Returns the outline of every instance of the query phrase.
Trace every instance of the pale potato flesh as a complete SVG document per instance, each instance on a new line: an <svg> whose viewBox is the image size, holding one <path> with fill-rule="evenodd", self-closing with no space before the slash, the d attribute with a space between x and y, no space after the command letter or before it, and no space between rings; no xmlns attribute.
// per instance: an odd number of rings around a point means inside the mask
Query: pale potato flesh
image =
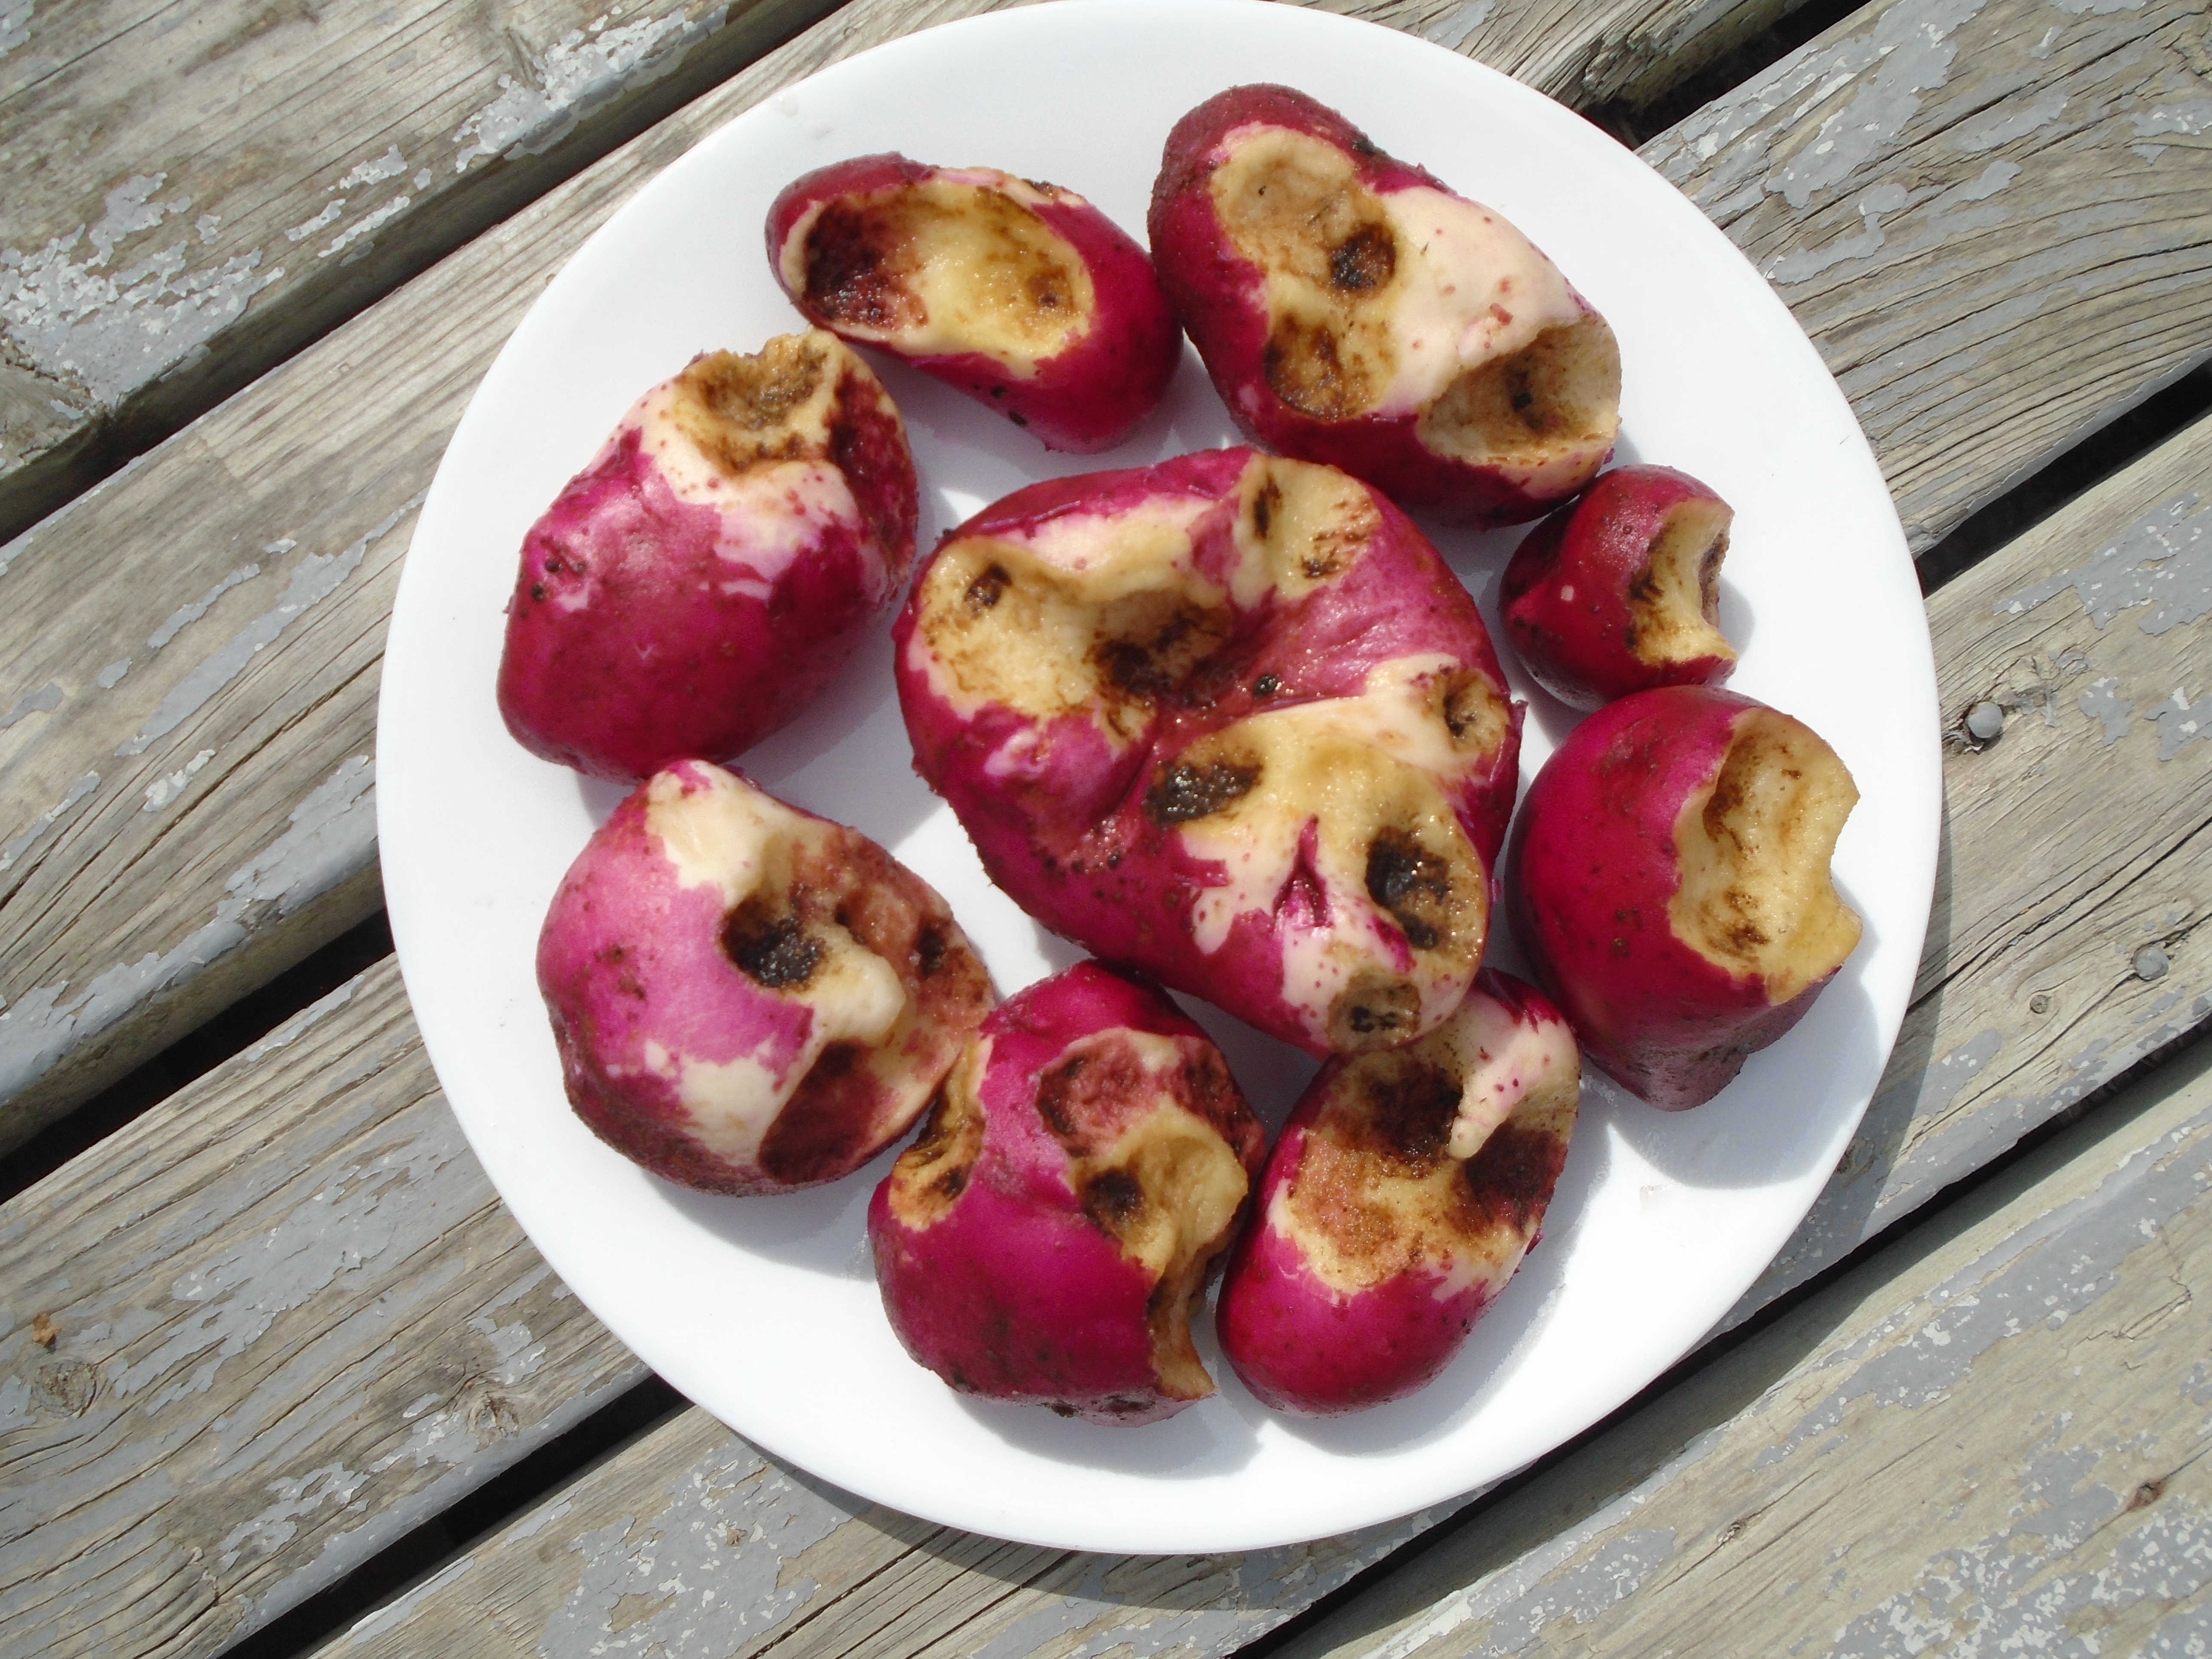
<svg viewBox="0 0 2212 1659"><path fill-rule="evenodd" d="M1712 785L1688 795L1674 823L1680 885L1668 905L1674 935L1730 975L1759 976L1771 1005L1784 1004L1837 970L1859 942L1862 923L1833 890L1829 866L1838 836L1859 794L1850 774L1831 747L1803 724L1770 708L1756 708L1741 715Z"/></svg>
<svg viewBox="0 0 2212 1659"><path fill-rule="evenodd" d="M1652 543L1649 567L1629 587L1626 597L1634 623L1628 646L1638 660L1655 666L1715 658L1733 661L1736 654L1717 626L1719 568L1726 552L1732 514L1722 501L1692 499L1674 507L1659 537Z"/></svg>
<svg viewBox="0 0 2212 1659"><path fill-rule="evenodd" d="M1083 258L1020 197L1022 183L994 174L988 185L947 177L830 200L814 211L786 243L784 280L824 319L851 337L890 344L909 356L984 351L1022 379L1035 375L1038 363L1057 356L1085 326L1097 307L1094 284Z"/></svg>

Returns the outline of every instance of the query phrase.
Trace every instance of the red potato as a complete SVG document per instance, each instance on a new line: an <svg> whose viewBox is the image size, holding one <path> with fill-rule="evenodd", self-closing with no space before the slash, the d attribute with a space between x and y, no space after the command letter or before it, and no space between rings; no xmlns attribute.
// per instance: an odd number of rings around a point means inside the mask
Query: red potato
<svg viewBox="0 0 2212 1659"><path fill-rule="evenodd" d="M1665 685L1717 684L1733 672L1737 654L1718 628L1718 573L1727 550L1733 511L1708 487L1686 474L1661 466L1637 465L1605 472L1575 501L1557 510L1523 539L1502 577L1501 609L1507 633L1537 683L1559 700L1587 711L1634 691Z"/></svg>
<svg viewBox="0 0 2212 1659"><path fill-rule="evenodd" d="M1242 1381L1268 1407L1299 1415L1334 1415L1400 1399L1426 1385L1448 1364L1539 1237L1577 1113L1580 1072L1574 1036L1559 1011L1522 982L1486 970L1457 1012L1414 1045L1328 1061L1301 1098L1267 1162L1254 1222L1239 1239L1225 1277L1216 1319L1223 1349Z"/></svg>
<svg viewBox="0 0 2212 1659"><path fill-rule="evenodd" d="M859 1167L909 1128L994 1000L987 973L939 896L862 835L780 802L740 777L700 761L663 770L625 799L587 844L560 886L540 935L537 966L574 1109L599 1137L656 1175L698 1190L738 1194L786 1191L833 1180Z"/></svg>
<svg viewBox="0 0 2212 1659"><path fill-rule="evenodd" d="M1780 1038L1800 1019L1857 945L1862 924L1832 886L1829 860L1858 792L1841 759L1810 727L1761 703L1724 690L1695 685L1641 691L1606 706L1575 728L1534 781L1515 824L1506 885L1516 936L1592 1060L1641 1099L1665 1109L1688 1109L1712 1097L1736 1075L1747 1055Z"/></svg>
<svg viewBox="0 0 2212 1659"><path fill-rule="evenodd" d="M1189 1309L1231 1235L1265 1153L1264 1135L1214 1045L1158 992L1087 962L1017 994L987 1020L947 1080L921 1134L874 1194L868 1218L878 1278L892 1327L913 1358L961 1391L1123 1425L1156 1421L1215 1391L1189 1338Z"/></svg>
<svg viewBox="0 0 2212 1659"><path fill-rule="evenodd" d="M786 188L772 206L766 228L769 261L781 286L809 319L853 343L880 348L1006 416L1054 450L1086 454L1112 447L1158 404L1182 355L1180 331L1145 251L1079 194L990 169L928 167L893 154L859 157L808 173Z"/></svg>
<svg viewBox="0 0 2212 1659"><path fill-rule="evenodd" d="M787 722L827 684L870 623L898 597L914 559L919 489L902 421L868 366L828 332L773 338L757 356L708 353L635 404L590 466L572 480L527 535L507 618L497 700L510 732L532 752L595 776L633 782L680 758L732 759Z"/></svg>
<svg viewBox="0 0 2212 1659"><path fill-rule="evenodd" d="M1387 156L1340 114L1289 88L1255 84L1229 89L1193 109L1170 132L1151 204L1148 231L1160 278L1232 415L1248 434L1285 454L1335 465L1379 486L1401 504L1488 526L1530 520L1586 484L1608 456L1619 426L1620 356L1611 329L1529 240L1496 212L1457 196L1424 170Z"/></svg>
<svg viewBox="0 0 2212 1659"><path fill-rule="evenodd" d="M1475 975L1486 935L1493 866L1516 792L1520 723L1474 601L1418 529L1376 490L1336 471L1239 449L1187 455L1152 468L1050 482L1016 492L951 532L930 557L895 628L897 684L919 772L955 809L993 878L1035 918L1107 960L1128 964L1317 1054L1399 1044L1419 1035L1455 1008Z"/></svg>

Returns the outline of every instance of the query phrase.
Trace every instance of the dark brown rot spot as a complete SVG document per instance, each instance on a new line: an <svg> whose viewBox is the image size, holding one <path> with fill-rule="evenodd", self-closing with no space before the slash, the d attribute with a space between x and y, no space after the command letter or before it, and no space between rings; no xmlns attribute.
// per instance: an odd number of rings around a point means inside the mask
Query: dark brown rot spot
<svg viewBox="0 0 2212 1659"><path fill-rule="evenodd" d="M1719 603L1719 572L1727 551L1729 538L1723 532L1701 556L1698 571L1698 580L1701 611L1707 623L1717 624Z"/></svg>
<svg viewBox="0 0 2212 1659"><path fill-rule="evenodd" d="M1337 289L1361 294L1381 287L1389 282L1395 271L1395 240L1387 227L1372 223L1364 225L1330 250L1331 282Z"/></svg>
<svg viewBox="0 0 2212 1659"><path fill-rule="evenodd" d="M918 934L917 952L921 974L925 978L933 977L942 968L950 944L943 927L933 922L925 925Z"/></svg>
<svg viewBox="0 0 2212 1659"><path fill-rule="evenodd" d="M1325 324L1307 324L1288 317L1279 323L1263 353L1263 373L1271 388L1289 405L1320 420L1345 419L1361 411L1364 393L1364 376L1342 361L1336 333Z"/></svg>
<svg viewBox="0 0 2212 1659"><path fill-rule="evenodd" d="M1263 540L1269 536L1274 512L1279 507L1281 496L1279 485L1271 477L1255 495L1252 510L1254 528L1256 535Z"/></svg>
<svg viewBox="0 0 2212 1659"><path fill-rule="evenodd" d="M726 952L738 967L766 988L781 989L804 986L812 976L821 959L821 945L806 934L796 915L769 916L757 902L748 901L732 914L725 927L723 939Z"/></svg>
<svg viewBox="0 0 2212 1659"><path fill-rule="evenodd" d="M1498 1127L1463 1167L1464 1230L1472 1233L1486 1225L1508 1224L1525 1237L1540 1223L1564 1165L1565 1144L1555 1136L1516 1127L1510 1122Z"/></svg>
<svg viewBox="0 0 2212 1659"><path fill-rule="evenodd" d="M1145 1196L1139 1181L1126 1170L1110 1169L1099 1173L1085 1184L1080 1197L1085 1213L1102 1231L1119 1235L1144 1208Z"/></svg>
<svg viewBox="0 0 2212 1659"><path fill-rule="evenodd" d="M1145 808L1147 817L1162 827L1193 821L1213 814L1250 791L1261 775L1260 765L1220 762L1201 764L1178 763L1160 772L1146 795Z"/></svg>
<svg viewBox="0 0 2212 1659"><path fill-rule="evenodd" d="M543 584L533 583L530 590L530 595L533 601L543 602L546 597L546 591Z"/></svg>
<svg viewBox="0 0 2212 1659"><path fill-rule="evenodd" d="M1041 1079L1036 1106L1040 1115L1057 1137L1066 1143L1076 1135L1077 1130L1070 1097L1077 1080L1088 1066L1087 1056L1078 1055L1069 1060Z"/></svg>
<svg viewBox="0 0 2212 1659"><path fill-rule="evenodd" d="M963 604L970 612L979 614L995 606L1012 580L1010 574L1002 566L994 563L971 581L963 594Z"/></svg>
<svg viewBox="0 0 2212 1659"><path fill-rule="evenodd" d="M806 239L805 300L810 309L828 319L870 328L892 329L913 325L925 319L921 306L893 274L890 264L898 234L866 212L834 203L820 214Z"/></svg>
<svg viewBox="0 0 2212 1659"><path fill-rule="evenodd" d="M1280 681L1276 675L1270 673L1261 676L1255 684L1254 690L1255 696L1264 698L1275 696L1280 690Z"/></svg>
<svg viewBox="0 0 2212 1659"><path fill-rule="evenodd" d="M1449 930L1451 887L1449 866L1407 832L1391 826L1380 831L1370 844L1365 881L1370 896L1397 921L1413 945L1421 950L1437 947Z"/></svg>
<svg viewBox="0 0 2212 1659"><path fill-rule="evenodd" d="M1369 1063L1362 1079L1359 1115L1353 1137L1362 1148L1409 1175L1425 1174L1443 1157L1461 1101L1461 1087L1444 1068L1423 1061L1390 1054Z"/></svg>

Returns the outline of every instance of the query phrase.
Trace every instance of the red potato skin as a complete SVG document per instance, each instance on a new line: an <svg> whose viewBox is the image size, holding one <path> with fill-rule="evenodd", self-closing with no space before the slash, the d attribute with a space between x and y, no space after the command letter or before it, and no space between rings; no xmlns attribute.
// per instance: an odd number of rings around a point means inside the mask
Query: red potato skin
<svg viewBox="0 0 2212 1659"><path fill-rule="evenodd" d="M1523 539L1508 564L1501 582L1500 609L1507 634L1532 676L1552 696L1586 711L1634 692L1664 685L1718 684L1733 672L1735 659L1715 653L1662 665L1643 661L1632 651L1636 620L1629 602L1629 589L1649 568L1650 548L1675 508L1689 501L1720 501L1713 490L1688 475L1668 467L1641 465L1605 472L1576 501L1556 510Z"/></svg>
<svg viewBox="0 0 2212 1659"><path fill-rule="evenodd" d="M1512 1118L1500 1125L1462 1166L1468 1194L1455 1246L1473 1257L1493 1251L1455 1291L1448 1283L1449 1256L1429 1255L1418 1266L1356 1291L1333 1286L1317 1273L1294 1231L1277 1224L1279 1204L1307 1168L1310 1135L1326 1106L1348 1097L1366 1056L1331 1060L1302 1096L1269 1158L1253 1216L1231 1257L1216 1314L1220 1345L1241 1381L1266 1407L1288 1415L1337 1416L1402 1399L1429 1385L1457 1355L1475 1324L1540 1237L1541 1221L1565 1164L1568 1139ZM1572 1039L1559 1011L1531 987L1493 970L1483 971L1472 998L1490 997L1530 1031L1556 1026L1553 1049L1564 1052L1569 1087L1575 1078Z"/></svg>
<svg viewBox="0 0 2212 1659"><path fill-rule="evenodd" d="M1444 653L1484 678L1505 702L1504 675L1472 597L1410 520L1376 493L1381 526L1370 550L1344 579L1286 607L1271 598L1245 617L1200 697L1164 711L1144 737L1117 755L1086 717L1067 716L1040 727L1000 704L967 717L933 694L915 645L927 563L893 629L899 693L919 774L955 809L992 878L1031 915L1099 956L1206 1000L1316 1056L1333 1052L1325 1036L1281 994L1280 960L1288 939L1325 921L1294 903L1270 915L1240 914L1218 950L1201 951L1193 934L1191 908L1221 866L1187 854L1178 836L1154 823L1143 807L1154 780L1197 739L1276 707L1358 695L1371 671L1407 655ZM1193 453L1148 468L1048 481L1014 492L948 534L940 548L1067 513L1109 513L1164 497L1194 496L1221 506L1196 533L1204 567L1209 538L1226 540L1237 485L1254 452L1234 449ZM1495 871L1517 789L1521 705L1511 702L1505 740L1485 766L1455 781L1449 803L1486 869ZM1267 698L1255 689L1269 679L1280 688Z"/></svg>
<svg viewBox="0 0 2212 1659"><path fill-rule="evenodd" d="M1157 991L1088 962L1015 995L985 1020L975 1040L987 1048L976 1096L984 1115L981 1152L963 1177L949 1211L927 1227L908 1226L893 1210L891 1177L873 1194L867 1224L878 1282L893 1330L915 1359L962 1392L1016 1403L1038 1404L1103 1424L1133 1426L1171 1417L1193 1401L1167 1391L1156 1363L1149 1322L1157 1281L1089 1216L1068 1182L1069 1152L1039 1106L1039 1083L1077 1042L1117 1029L1178 1039L1218 1060L1205 1035ZM1252 1182L1265 1158L1265 1134L1222 1066L1214 1082L1186 1091L1183 1102L1220 1134Z"/></svg>
<svg viewBox="0 0 2212 1659"><path fill-rule="evenodd" d="M914 561L919 487L902 419L876 378L848 354L825 455L807 457L836 467L857 510L813 516L811 544L775 569L721 550L743 529L713 505L680 499L629 419L526 534L508 615L496 694L507 729L531 752L594 777L633 783L682 758L730 762L788 722L824 690L874 619L896 598Z"/></svg>
<svg viewBox="0 0 2212 1659"><path fill-rule="evenodd" d="M778 1082L807 1063L816 1015L802 1000L765 990L735 968L724 944L727 916L720 893L678 881L651 822L650 783L630 794L592 836L558 888L539 937L535 964L573 1109L599 1139L656 1176L697 1190L738 1195L797 1190L848 1175L905 1132L994 1000L987 973L938 894L860 834L776 802L779 810L826 830L830 860L807 867L821 888L857 874L856 908L886 892L907 915L886 916L891 933L916 920L927 938L911 962L902 948L899 967L927 1018L880 1062L908 1075L889 1088L878 1063L819 1066L806 1074L762 1139L757 1157L734 1163L702 1139L676 1078L655 1072L647 1047L720 1065L748 1058ZM694 761L662 773L688 799L727 782L715 769Z"/></svg>
<svg viewBox="0 0 2212 1659"><path fill-rule="evenodd" d="M1370 414L1349 421L1321 420L1285 403L1268 383L1264 369L1268 342L1261 271L1237 252L1223 232L1207 194L1207 179L1226 158L1222 143L1237 128L1258 122L1313 135L1358 158L1360 182L1380 195L1421 186L1449 193L1449 187L1424 168L1386 155L1340 113L1290 88L1258 83L1230 88L1188 112L1170 132L1152 201L1146 229L1161 281L1234 420L1255 441L1285 455L1330 464L1372 483L1405 507L1432 512L1450 521L1490 526L1538 518L1557 502L1557 494L1533 495L1493 471L1433 452L1416 436L1418 413Z"/></svg>
<svg viewBox="0 0 2212 1659"><path fill-rule="evenodd" d="M1674 826L1683 800L1715 778L1741 714L1763 705L1719 688L1657 688L1609 703L1577 726L1537 775L1516 819L1507 855L1505 893L1515 933L1543 987L1566 1014L1586 1054L1631 1092L1660 1109L1683 1110L1705 1103L1735 1078L1749 1054L1780 1039L1807 1013L1828 980L1817 980L1785 1002L1771 1003L1759 976L1732 975L1674 936L1667 906L1680 887Z"/></svg>
<svg viewBox="0 0 2212 1659"><path fill-rule="evenodd" d="M1096 207L1073 192L1048 187L1053 198L1032 210L1069 245L1090 271L1097 307L1088 327L1071 343L1024 377L985 350L921 356L848 332L851 343L884 350L1008 418L1056 452L1093 454L1115 447L1159 404L1182 356L1182 332L1146 252ZM824 201L983 171L928 167L893 153L854 158L805 174L780 192L768 216L766 238L770 265L795 305L817 325L837 333L840 325L786 281L785 252L794 228L812 207Z"/></svg>

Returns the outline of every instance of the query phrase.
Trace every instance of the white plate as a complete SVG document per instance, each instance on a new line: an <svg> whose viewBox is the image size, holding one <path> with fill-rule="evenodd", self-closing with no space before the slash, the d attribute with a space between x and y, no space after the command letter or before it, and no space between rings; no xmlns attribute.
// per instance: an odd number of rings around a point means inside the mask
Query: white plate
<svg viewBox="0 0 2212 1659"><path fill-rule="evenodd" d="M1241 0L1070 0L954 23L853 58L738 118L651 182L571 259L502 350L458 428L424 507L394 607L380 711L380 829L392 922L423 1040L476 1152L532 1240L587 1306L672 1385L765 1449L856 1494L937 1522L1037 1544L1124 1553L1239 1550L1322 1536L1438 1504L1511 1471L1611 1411L1693 1345L1734 1304L1807 1212L1863 1113L1902 1017L1925 929L1937 837L1939 782L1932 663L1920 596L1888 494L1850 411L1813 349L1766 285L1707 221L1628 152L1565 109L1438 46L1325 13ZM1863 792L1836 860L1840 887L1866 920L1866 942L1799 1028L1697 1112L1668 1116L1594 1087L1540 1247L1443 1378L1408 1402L1317 1425L1272 1417L1206 1349L1222 1394L1159 1426L1121 1431L957 1397L904 1356L884 1321L867 1265L862 1214L890 1156L844 1183L785 1199L704 1199L649 1178L595 1140L568 1111L531 963L538 923L562 873L617 794L526 755L502 730L492 696L505 605L523 532L637 395L706 348L746 349L799 324L768 274L761 227L773 193L804 170L872 150L1001 168L1077 188L1140 238L1152 179L1172 121L1229 83L1293 83L1525 228L1609 319L1624 344L1623 460L1661 460L1708 480L1737 508L1723 623L1744 651L1733 686L1807 720L1840 750ZM1077 957L988 886L959 827L913 775L880 635L824 703L747 760L764 786L874 835L945 892L1007 993ZM923 546L976 506L1035 477L1149 461L1237 439L1190 353L1164 410L1111 458L1056 458L949 391L891 368L924 483ZM1309 1064L1208 1011L1255 1104L1279 1123ZM1516 534L1437 538L1486 607ZM1533 696L1523 774L1532 777L1570 717Z"/></svg>

